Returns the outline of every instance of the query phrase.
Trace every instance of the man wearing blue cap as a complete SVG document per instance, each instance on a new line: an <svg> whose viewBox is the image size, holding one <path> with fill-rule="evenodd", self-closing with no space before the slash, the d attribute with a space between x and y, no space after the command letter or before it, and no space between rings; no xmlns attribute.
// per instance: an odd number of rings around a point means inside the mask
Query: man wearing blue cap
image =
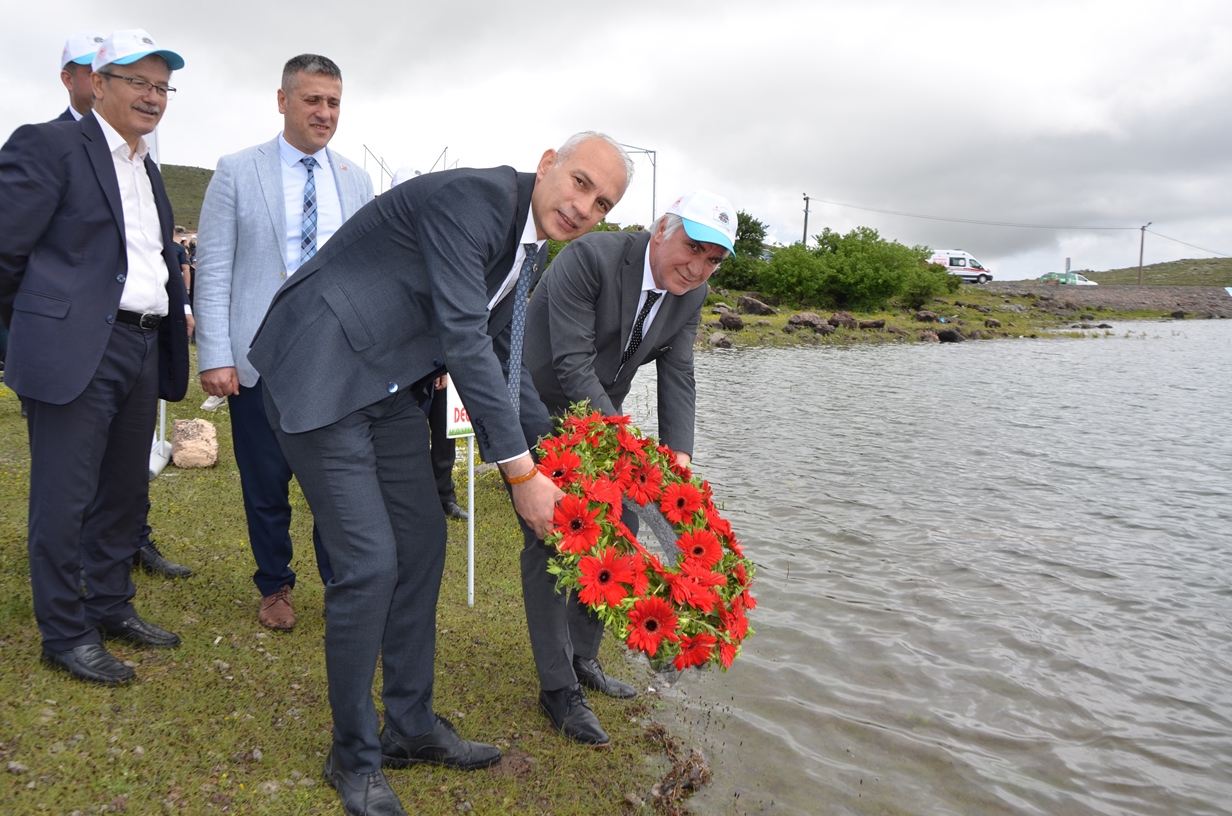
<svg viewBox="0 0 1232 816"><path fill-rule="evenodd" d="M590 406L608 416L622 415L622 403L640 366L656 363L660 439L684 466L690 463L694 438L695 392L693 347L707 290L706 281L733 249L737 222L736 211L727 200L705 190L680 196L647 232L592 232L573 241L555 258L532 295L526 321L521 417L529 446L553 430L551 417L561 417L573 403L589 400ZM620 699L636 696L635 688L603 672L597 658L604 625L573 596L558 594L546 562L556 553L523 523L524 547L521 558L523 594L532 647L541 686L539 704L555 728L568 738L589 745L606 745L609 739L589 706L583 686ZM626 512L624 522L636 533L637 516ZM533 382L533 389L527 387L526 372Z"/></svg>
<svg viewBox="0 0 1232 816"><path fill-rule="evenodd" d="M104 41L93 59L91 81L94 111L77 120L19 127L0 151L0 318L10 329L6 382L26 404L31 458L28 547L34 610L43 641L43 660L81 680L110 685L131 682L136 674L101 646L103 637L145 647L174 647L179 637L138 617L133 605L132 561L147 494L149 444L153 434L158 397L181 400L187 388L188 354L183 288L172 246L172 213L163 183L143 137L154 131L174 90L168 85L172 72L185 64L177 53L160 49L144 30L118 31ZM81 594L82 575L89 592Z"/></svg>

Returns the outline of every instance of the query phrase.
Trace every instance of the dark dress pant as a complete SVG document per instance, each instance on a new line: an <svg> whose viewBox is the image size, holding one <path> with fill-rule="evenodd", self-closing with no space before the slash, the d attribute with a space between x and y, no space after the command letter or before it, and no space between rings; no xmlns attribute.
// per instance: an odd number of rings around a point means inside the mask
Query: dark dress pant
<svg viewBox="0 0 1232 816"><path fill-rule="evenodd" d="M295 586L296 576L290 565L294 553L290 530L292 512L289 500L289 485L293 474L267 418L262 384L259 380L254 387L240 386L240 394L228 397L232 426L234 452L241 479L242 494L251 548L257 567L252 579L263 597L274 594L284 585ZM324 585L331 576L330 562L314 524L313 541L318 570Z"/></svg>
<svg viewBox="0 0 1232 816"><path fill-rule="evenodd" d="M336 754L343 768L360 773L376 772L381 764L377 714L371 691L379 656L383 670L382 700L388 725L410 738L429 732L437 721L432 707L437 603L446 551L446 521L437 497L430 461L426 405L430 378L318 430L293 434L277 430L277 437L312 509L334 573L326 588L325 654ZM267 395L266 408L276 427L279 412Z"/></svg>
<svg viewBox="0 0 1232 816"><path fill-rule="evenodd" d="M28 546L34 611L46 650L57 652L100 641L99 625L119 622L136 614L131 601L136 592L130 574L148 494L149 461L157 408L159 375L158 331L116 323L93 378L79 397L62 406L25 397L31 455ZM83 578L88 591L83 598L81 583Z"/></svg>
<svg viewBox="0 0 1232 816"><path fill-rule="evenodd" d="M431 406L428 415L431 438L431 460L438 496L443 507L450 502L456 502L456 492L453 477L453 471L456 461L456 440L448 436L448 402L445 389L433 390Z"/></svg>

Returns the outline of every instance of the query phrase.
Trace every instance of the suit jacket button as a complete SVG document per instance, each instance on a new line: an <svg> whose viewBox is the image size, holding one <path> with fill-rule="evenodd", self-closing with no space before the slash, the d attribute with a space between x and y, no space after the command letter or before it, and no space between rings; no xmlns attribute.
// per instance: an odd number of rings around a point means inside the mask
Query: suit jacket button
<svg viewBox="0 0 1232 816"><path fill-rule="evenodd" d="M106 321L110 324L114 324L114 323L116 319L115 315L108 315L106 319Z"/></svg>
<svg viewBox="0 0 1232 816"><path fill-rule="evenodd" d="M439 358L434 358L433 363L434 367L440 367L445 365L444 360Z"/></svg>
<svg viewBox="0 0 1232 816"><path fill-rule="evenodd" d="M121 273L116 276L116 280L121 283L125 282L126 278L126 276L125 275Z"/></svg>
<svg viewBox="0 0 1232 816"><path fill-rule="evenodd" d="M395 382L390 382L387 387L387 391L392 394L392 393L396 393L399 389L399 385Z"/></svg>

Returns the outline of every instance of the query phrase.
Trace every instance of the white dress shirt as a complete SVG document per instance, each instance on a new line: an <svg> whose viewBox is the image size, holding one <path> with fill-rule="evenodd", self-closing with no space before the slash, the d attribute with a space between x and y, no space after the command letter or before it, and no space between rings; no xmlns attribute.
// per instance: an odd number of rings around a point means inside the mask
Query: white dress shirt
<svg viewBox="0 0 1232 816"><path fill-rule="evenodd" d="M301 161L305 156L312 155L318 166L313 170L317 203L317 252L321 250L325 243L340 227L343 221L342 207L334 174L330 163L327 149L323 148L315 153L307 154L290 145L280 132L279 142L286 213L286 247L285 251L286 273L288 277L300 266L303 223L303 210L304 190L308 177L307 167Z"/></svg>
<svg viewBox="0 0 1232 816"><path fill-rule="evenodd" d="M528 211L527 219L516 249L514 261L511 269L499 290L489 303L487 308L489 312L516 288L516 283L526 256L525 244L532 243L536 244L536 253L540 250L547 239L541 240L537 238L537 231L534 224L533 212Z"/></svg>
<svg viewBox="0 0 1232 816"><path fill-rule="evenodd" d="M97 111L96 116L107 142L113 160L120 192L126 241L127 269L119 309L167 316L169 306L166 288L169 272L165 257L161 223L155 202L151 182L143 162L149 151L145 138L139 138L135 152Z"/></svg>

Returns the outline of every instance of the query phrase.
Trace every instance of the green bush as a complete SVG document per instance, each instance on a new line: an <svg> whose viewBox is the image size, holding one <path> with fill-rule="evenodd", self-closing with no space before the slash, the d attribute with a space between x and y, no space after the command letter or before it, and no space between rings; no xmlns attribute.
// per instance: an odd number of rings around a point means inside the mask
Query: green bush
<svg viewBox="0 0 1232 816"><path fill-rule="evenodd" d="M859 227L845 234L840 234L827 228L815 238L819 246L812 251L799 244L778 250L762 275L763 288L785 301L821 307L873 311L884 309L892 299L900 296L928 257L929 251L923 247L907 247L897 242L883 240L873 228Z"/></svg>
<svg viewBox="0 0 1232 816"><path fill-rule="evenodd" d="M712 276L711 285L730 289L747 290L758 288L763 272L767 266L767 262L755 257L737 254L729 257L719 266Z"/></svg>
<svg viewBox="0 0 1232 816"><path fill-rule="evenodd" d="M946 268L938 264L921 264L907 279L899 298L903 306L912 310L918 310L937 296L947 293L956 293L962 285L962 280L959 276L950 274Z"/></svg>

